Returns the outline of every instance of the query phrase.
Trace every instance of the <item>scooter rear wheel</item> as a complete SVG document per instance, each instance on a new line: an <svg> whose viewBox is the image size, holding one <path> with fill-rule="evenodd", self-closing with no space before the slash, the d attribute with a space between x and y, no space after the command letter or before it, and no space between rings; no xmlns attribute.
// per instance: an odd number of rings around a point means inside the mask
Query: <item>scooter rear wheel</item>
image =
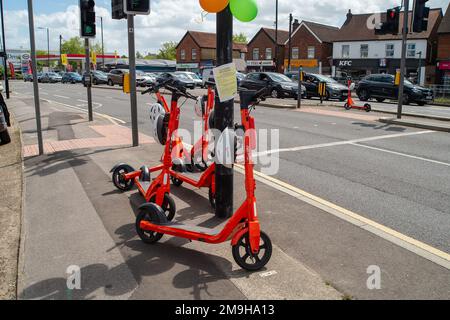
<svg viewBox="0 0 450 320"><path fill-rule="evenodd" d="M168 194L166 193L164 197L164 199L163 203L161 207L166 216L168 221L172 221L174 219L176 212L176 206L175 202L172 197ZM156 203L156 195L154 195L150 200L151 203Z"/></svg>
<svg viewBox="0 0 450 320"><path fill-rule="evenodd" d="M179 187L183 184L183 181L179 179L172 176L171 179L172 182L174 186Z"/></svg>
<svg viewBox="0 0 450 320"><path fill-rule="evenodd" d="M271 257L272 253L272 244L270 239L268 235L261 231L260 236L260 250L256 255L251 252L249 238L249 234L247 233L242 236L238 241L236 245L232 247L233 258L240 267L246 270L251 271L257 271L263 268L269 261Z"/></svg>
<svg viewBox="0 0 450 320"><path fill-rule="evenodd" d="M159 241L163 236L163 234L151 231L148 231L141 229L140 225L142 221L146 221L156 223L160 222L159 221L157 213L155 212L150 208L146 207L141 209L136 219L136 230L139 236L144 243L149 244L153 244Z"/></svg>
<svg viewBox="0 0 450 320"><path fill-rule="evenodd" d="M124 175L130 173L129 167L127 166L118 166L114 171L112 175L112 179L114 184L119 190L124 191L128 191L132 189L134 185L134 180L126 180L124 179Z"/></svg>

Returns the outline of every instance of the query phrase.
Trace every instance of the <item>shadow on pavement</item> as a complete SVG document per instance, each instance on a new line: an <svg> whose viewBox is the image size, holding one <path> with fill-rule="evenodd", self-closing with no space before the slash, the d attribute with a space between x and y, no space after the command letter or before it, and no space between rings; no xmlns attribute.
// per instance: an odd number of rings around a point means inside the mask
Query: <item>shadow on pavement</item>
<svg viewBox="0 0 450 320"><path fill-rule="evenodd" d="M389 124L380 125L368 123L356 122L351 123L354 125L358 125L365 128L371 128L375 130L380 130L396 132L402 132L406 131L406 128L403 127L393 126Z"/></svg>

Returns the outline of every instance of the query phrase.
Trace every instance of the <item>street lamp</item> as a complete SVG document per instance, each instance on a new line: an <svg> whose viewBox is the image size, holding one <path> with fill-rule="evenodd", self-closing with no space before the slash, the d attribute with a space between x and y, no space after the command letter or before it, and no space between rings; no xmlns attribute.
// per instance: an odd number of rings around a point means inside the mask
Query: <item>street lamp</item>
<svg viewBox="0 0 450 320"><path fill-rule="evenodd" d="M101 26L101 38L102 54L102 69L106 68L105 67L104 46L104 40L103 23L103 17L101 16L96 18L100 18Z"/></svg>
<svg viewBox="0 0 450 320"><path fill-rule="evenodd" d="M38 27L38 29L43 30L47 30L47 50L48 48L47 53L48 51L47 58L48 56L47 63L48 61L47 66L50 70L50 51L49 34L49 28L47 27Z"/></svg>

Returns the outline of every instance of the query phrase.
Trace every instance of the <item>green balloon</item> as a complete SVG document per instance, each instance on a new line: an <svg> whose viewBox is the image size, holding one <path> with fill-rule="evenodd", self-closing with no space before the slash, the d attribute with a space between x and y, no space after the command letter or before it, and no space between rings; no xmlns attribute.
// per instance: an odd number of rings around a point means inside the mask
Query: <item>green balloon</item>
<svg viewBox="0 0 450 320"><path fill-rule="evenodd" d="M258 13L258 8L257 4L255 0L230 0L230 8L231 12L235 18L243 22L249 22L253 20L257 17Z"/></svg>

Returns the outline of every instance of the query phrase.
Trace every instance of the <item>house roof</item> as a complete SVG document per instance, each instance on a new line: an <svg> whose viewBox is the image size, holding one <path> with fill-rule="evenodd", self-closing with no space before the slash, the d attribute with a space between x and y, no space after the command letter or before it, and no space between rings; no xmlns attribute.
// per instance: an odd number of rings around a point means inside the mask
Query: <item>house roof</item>
<svg viewBox="0 0 450 320"><path fill-rule="evenodd" d="M288 40L289 36L289 32L287 31L278 29L278 45L284 45L287 40ZM267 28L263 28L259 31L263 31L271 38L274 43L275 41L276 29ZM258 31L257 36L259 33Z"/></svg>
<svg viewBox="0 0 450 320"><path fill-rule="evenodd" d="M302 21L302 22L298 28L296 29L292 35L292 37L303 27L307 28L320 42L329 42L329 43L333 42L335 38L340 31L339 27L321 24L309 21ZM287 43L289 39L287 39L285 43Z"/></svg>
<svg viewBox="0 0 450 320"><path fill-rule="evenodd" d="M211 33L195 31L187 31L180 42L178 43L177 48L183 41L186 37L189 34L192 38L200 48L212 49L216 49L216 35L215 33ZM247 52L247 46L246 44L238 43L234 43L233 46L233 50L236 50L242 52Z"/></svg>
<svg viewBox="0 0 450 320"><path fill-rule="evenodd" d="M438 30L438 33L450 33L450 3L447 9L446 13L442 21Z"/></svg>
<svg viewBox="0 0 450 320"><path fill-rule="evenodd" d="M402 37L401 32L403 24L404 12L400 14L399 35L376 35L374 30L369 28L367 25L369 20L374 14L349 14L349 17L340 30L334 39L334 42L345 41L365 41L388 40L401 40ZM427 31L420 33L412 33L408 35L408 39L428 39L442 16L442 9L431 9L429 17L429 23ZM386 20L386 13L381 13L382 22ZM409 15L409 22L412 18L412 13L410 10Z"/></svg>

